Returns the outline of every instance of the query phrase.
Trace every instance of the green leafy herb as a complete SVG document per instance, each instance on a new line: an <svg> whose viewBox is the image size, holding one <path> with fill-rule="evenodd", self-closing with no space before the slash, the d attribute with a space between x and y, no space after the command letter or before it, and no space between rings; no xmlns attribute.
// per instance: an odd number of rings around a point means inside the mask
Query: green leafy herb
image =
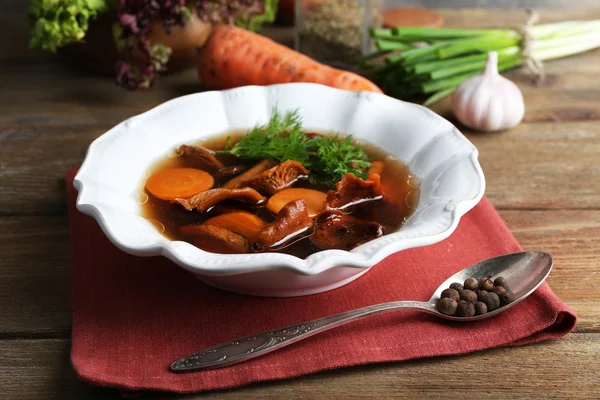
<svg viewBox="0 0 600 400"><path fill-rule="evenodd" d="M259 31L262 25L273 22L276 16L278 4L278 0L263 0L264 5L262 9L262 14L255 12L261 9L259 5L254 4L247 8L250 12L243 13L235 21L236 25L252 31ZM237 6L237 9L245 10L242 7L238 6L233 1L228 1L228 3L234 3L232 8Z"/></svg>
<svg viewBox="0 0 600 400"><path fill-rule="evenodd" d="M27 16L32 28L30 46L55 51L62 46L83 42L92 20L104 14L106 22L114 21L113 28L114 38L119 51L119 59L115 67L117 74L117 83L122 87L133 90L149 89L167 67L171 49L159 43L153 44L150 40L152 31L160 24L167 34L171 33L172 28L185 26L189 22L193 12L202 21L211 25L224 24L236 24L250 30L258 30L263 24L274 21L277 8L277 0L92 0L30 0Z"/></svg>
<svg viewBox="0 0 600 400"><path fill-rule="evenodd" d="M237 156L241 158L255 160L268 158L272 158L282 162L288 160L295 160L301 163L306 167L310 167L310 161L307 149L309 139L302 129L300 119L296 112L289 112L282 116L276 109L272 115L268 124L263 126L258 125L249 131L242 139L233 146L228 138L227 151L216 152L219 154L228 154Z"/></svg>
<svg viewBox="0 0 600 400"><path fill-rule="evenodd" d="M288 112L283 116L279 111L274 110L268 125L259 125L253 128L233 146L229 137L225 150L216 152L217 155L234 155L243 159L254 160L273 158L280 162L288 160L296 160L309 169L312 182L329 185L333 185L341 179L346 173L351 173L358 177L365 178L367 170L371 165L364 150L356 145L351 136L341 139L338 135L332 136L310 136L303 130L300 117L296 111Z"/></svg>
<svg viewBox="0 0 600 400"><path fill-rule="evenodd" d="M336 135L332 137L323 136L314 138L310 144L314 148L313 157L311 180L325 184L332 185L339 181L345 174L350 173L365 180L367 176L366 171L371 165L366 154L362 148L357 146L353 139L349 136L343 139Z"/></svg>
<svg viewBox="0 0 600 400"><path fill-rule="evenodd" d="M27 15L33 26L31 41L31 47L38 46L51 51L56 51L57 48L68 44L82 41L88 28L90 20L107 11L111 2L104 0L31 0L29 6Z"/></svg>

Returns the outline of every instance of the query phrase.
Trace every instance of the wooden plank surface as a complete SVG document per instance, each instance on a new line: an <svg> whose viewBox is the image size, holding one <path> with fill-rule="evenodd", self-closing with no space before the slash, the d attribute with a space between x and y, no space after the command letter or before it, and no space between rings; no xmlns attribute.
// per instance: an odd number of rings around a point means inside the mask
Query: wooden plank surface
<svg viewBox="0 0 600 400"><path fill-rule="evenodd" d="M39 336L68 336L71 328L70 281L70 254L68 224L66 216L47 217L8 217L0 218L0 298L1 309L0 316L0 337Z"/></svg>
<svg viewBox="0 0 600 400"><path fill-rule="evenodd" d="M4 304L0 317L0 336L14 337L22 334L46 337L64 334L71 327L68 229L65 216L36 217L0 217L0 259L2 263L0 269L0 304ZM555 266L548 280L556 294L566 302L579 315L578 332L600 332L600 278L598 254L600 254L600 210L554 210L550 211L504 210L501 215L524 248L550 251L556 259Z"/></svg>
<svg viewBox="0 0 600 400"><path fill-rule="evenodd" d="M4 80L0 100L0 170L0 215L64 214L64 192L61 181L64 170L80 163L90 142L111 127L129 117L145 111L171 98L201 90L193 70L165 77L153 91L148 93L133 93L124 91L111 83L110 78L93 76L70 70L50 55L41 62L22 64L9 63L0 68L1 73L11 77ZM508 75L519 83L527 100L526 122L512 131L496 134L475 134L464 130L480 151L481 162L488 181L487 195L497 208L600 208L600 198L600 163L594 162L600 155L600 79L599 49L577 56L547 63L548 82L541 87L533 87L524 71L513 71ZM482 10L459 10L445 12L449 25L462 26L468 23L485 25L498 14L498 24L512 26L522 19L522 11L499 12ZM578 9L539 11L549 21L570 18L600 18L600 8L591 11ZM289 31L273 28L269 34L289 43ZM442 115L449 116L448 101L434 107ZM566 124L555 124L556 119Z"/></svg>
<svg viewBox="0 0 600 400"><path fill-rule="evenodd" d="M357 367L315 374L290 380L256 384L236 389L184 396L147 395L141 398L157 399L273 399L429 399L434 398L454 400L464 393L464 398L533 399L595 399L600 388L600 334L571 334L563 339L522 347L490 350L466 356L457 356ZM68 358L69 342L65 338L23 341L0 341L0 387L7 399L58 399L62 400L99 399L117 399L122 397L114 390L93 388L79 382L70 366Z"/></svg>
<svg viewBox="0 0 600 400"><path fill-rule="evenodd" d="M480 151L480 159L487 181L486 194L495 206L501 209L538 208L568 209L573 208L600 208L600 164L600 123L595 121L560 123L547 122L525 123L510 131L496 134L466 134ZM92 124L84 126L37 126L0 128L0 185L3 189L0 193L0 215L30 215L34 214L57 215L66 213L63 177L66 170L79 165L83 159L89 143L109 128L103 125Z"/></svg>

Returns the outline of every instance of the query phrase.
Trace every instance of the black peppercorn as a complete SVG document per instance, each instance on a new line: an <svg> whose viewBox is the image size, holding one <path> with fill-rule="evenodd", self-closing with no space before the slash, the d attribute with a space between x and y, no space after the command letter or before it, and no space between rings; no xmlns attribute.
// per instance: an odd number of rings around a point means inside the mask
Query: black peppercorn
<svg viewBox="0 0 600 400"><path fill-rule="evenodd" d="M450 284L450 288L455 290L459 292L459 293L463 291L464 288L463 285L457 282Z"/></svg>
<svg viewBox="0 0 600 400"><path fill-rule="evenodd" d="M500 306L500 301L499 297L496 293L492 292L489 292L482 300L486 305L488 311L492 311L496 309Z"/></svg>
<svg viewBox="0 0 600 400"><path fill-rule="evenodd" d="M460 298L472 304L475 304L477 301L477 294L471 290L465 289L460 294Z"/></svg>
<svg viewBox="0 0 600 400"><path fill-rule="evenodd" d="M501 286L506 288L507 287L507 283L506 279L502 277L499 277L495 279L493 283L495 287L496 286Z"/></svg>
<svg viewBox="0 0 600 400"><path fill-rule="evenodd" d="M506 291L506 289L502 286L494 286L493 292L499 295L501 295L499 294Z"/></svg>
<svg viewBox="0 0 600 400"><path fill-rule="evenodd" d="M481 290L478 294L478 299L480 302L484 300L483 299L489 292L485 290Z"/></svg>
<svg viewBox="0 0 600 400"><path fill-rule="evenodd" d="M472 303L462 300L458 302L457 311L457 315L461 317L471 317L475 315L475 307Z"/></svg>
<svg viewBox="0 0 600 400"><path fill-rule="evenodd" d="M466 279L464 283L464 289L473 290L471 291L478 289L479 285L477 280L475 278L471 277L471 278Z"/></svg>
<svg viewBox="0 0 600 400"><path fill-rule="evenodd" d="M514 295L509 291L504 291L498 295L500 303L502 306L506 305L510 303L514 300Z"/></svg>
<svg viewBox="0 0 600 400"><path fill-rule="evenodd" d="M441 298L450 298L456 301L457 303L460 299L460 295L459 292L454 289L445 289L441 294Z"/></svg>
<svg viewBox="0 0 600 400"><path fill-rule="evenodd" d="M451 298L441 298L438 304L438 310L442 313L448 315L453 315L456 313L458 305L457 301Z"/></svg>
<svg viewBox="0 0 600 400"><path fill-rule="evenodd" d="M481 278L479 282L479 287L481 290L492 291L494 286L493 282L487 277L483 277L485 278Z"/></svg>
<svg viewBox="0 0 600 400"><path fill-rule="evenodd" d="M481 302L477 302L475 305L475 315L481 315L487 313L487 307L485 303Z"/></svg>

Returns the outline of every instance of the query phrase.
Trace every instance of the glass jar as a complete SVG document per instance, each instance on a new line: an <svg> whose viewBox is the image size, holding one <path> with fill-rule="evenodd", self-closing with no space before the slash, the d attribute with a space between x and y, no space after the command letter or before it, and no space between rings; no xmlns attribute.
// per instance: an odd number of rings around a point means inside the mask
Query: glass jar
<svg viewBox="0 0 600 400"><path fill-rule="evenodd" d="M345 67L355 65L358 58L372 51L372 42L369 36L369 29L380 27L382 18L383 6L383 0L296 0L296 28L295 49L321 62Z"/></svg>

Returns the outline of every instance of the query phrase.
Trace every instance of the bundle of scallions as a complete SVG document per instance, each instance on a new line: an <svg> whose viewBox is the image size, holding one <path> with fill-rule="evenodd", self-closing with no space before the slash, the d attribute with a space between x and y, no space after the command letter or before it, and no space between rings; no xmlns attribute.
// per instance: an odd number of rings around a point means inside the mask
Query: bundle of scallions
<svg viewBox="0 0 600 400"><path fill-rule="evenodd" d="M461 82L482 71L489 51L498 51L498 69L502 71L522 65L524 61L523 51L524 43L524 34L518 29L464 29L403 27L391 29L372 29L371 34L378 51L360 60L359 66L389 95L402 99L407 99L423 96L428 96L423 105L431 105L451 94ZM569 56L600 47L600 19L591 21L572 21L530 26L528 33L529 53L539 61L544 61Z"/></svg>

